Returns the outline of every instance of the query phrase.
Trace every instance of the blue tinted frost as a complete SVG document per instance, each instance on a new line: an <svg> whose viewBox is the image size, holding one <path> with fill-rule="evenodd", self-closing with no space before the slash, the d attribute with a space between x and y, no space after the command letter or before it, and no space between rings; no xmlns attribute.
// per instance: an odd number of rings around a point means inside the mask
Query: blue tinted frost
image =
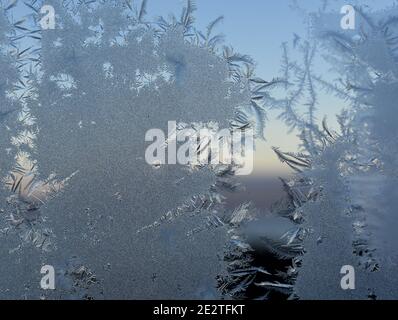
<svg viewBox="0 0 398 320"><path fill-rule="evenodd" d="M24 4L31 12L29 19L16 21L12 18L13 2L0 8L0 180L0 232L2 261L0 267L0 298L81 299L130 298L217 298L296 299L336 299L397 298L397 218L397 96L397 9L373 12L368 8L356 6L358 27L356 31L342 31L335 22L342 18L338 11L327 11L327 0L322 10L306 19L310 24L308 40L295 35L292 44L283 44L281 77L268 82L255 76L252 59L221 45L222 37L213 32L221 18L211 23L203 33L194 28L194 3L188 0L181 15L149 21L146 14L146 1L134 4L130 1L52 1L56 14L56 30L40 30L38 13L42 0ZM238 130L254 127L258 137L263 137L266 108L274 109L290 129L298 131L301 141L300 152L294 153L273 148L279 159L295 171L294 177L281 181L287 195L265 214L249 203L240 204L231 213L223 207L222 189L236 190L238 186L234 180L235 165L169 165L145 162L145 132L156 127L167 133L167 121L178 122L177 134L187 128L197 131L201 125ZM321 91L345 101L347 108L338 115L336 128L318 119ZM39 291L40 267L47 264L56 268L56 292ZM357 279L355 291L342 291L340 268L345 265L355 266ZM325 79L315 72L316 61L320 56L331 68L337 79ZM280 99L270 95L273 88L283 93Z"/></svg>
<svg viewBox="0 0 398 320"><path fill-rule="evenodd" d="M30 82L23 99L22 122L30 128L12 135L3 142L11 148L22 149L15 161L6 160L9 174L5 179L10 205L15 207L11 217L10 232L17 232L18 237L8 235L8 229L4 231L10 243L1 247L11 251L4 263L19 261L17 271L28 264L32 274L25 273L17 280L8 279L1 287L12 288L3 296L39 298L217 298L215 277L221 266L217 255L225 242L225 231L204 233L224 225L222 188L233 186L234 166L206 166L152 165L145 162L145 132L156 127L167 133L168 120L187 125L216 123L222 129L241 130L264 122L263 99L252 95L267 83L255 78L251 58L220 46L221 37L213 34L219 19L212 23L204 35L193 28L195 6L189 0L180 18L161 19L157 22L147 21L144 2L135 8L127 1L94 1L86 5L79 2L45 1L56 11L56 30L35 31L39 29L37 12L42 2L34 0L28 35L34 35L32 48L28 50L31 68L26 70ZM58 291L41 293L37 286L40 268L44 263L56 267ZM17 81L16 69L8 73L10 83Z"/></svg>

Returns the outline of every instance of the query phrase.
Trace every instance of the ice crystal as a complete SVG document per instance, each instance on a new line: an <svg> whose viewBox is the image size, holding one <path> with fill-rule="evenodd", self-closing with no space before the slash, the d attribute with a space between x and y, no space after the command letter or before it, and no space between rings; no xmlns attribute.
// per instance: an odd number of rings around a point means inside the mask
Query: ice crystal
<svg viewBox="0 0 398 320"><path fill-rule="evenodd" d="M364 7L355 7L358 21L357 28L351 31L341 30L336 22L342 19L338 12L326 12L326 5L323 10L311 15L309 20L311 37L307 41L295 34L292 48L302 53L302 62L292 61L288 44L283 45L282 79L285 83L285 98L278 100L268 100L268 106L281 110L280 117L290 128L300 131L301 151L295 153L274 149L280 160L296 172L293 178L283 181L287 195L285 199L273 207L271 216L280 217L274 221L268 219L269 226L259 227L258 239L265 239L267 246L255 248L245 225L232 226L230 245L224 258L229 264L227 276L221 278L220 287L225 295L235 298L254 298L271 299L276 297L275 292L283 293L282 298L319 299L397 299L395 272L397 260L396 223L397 174L396 167L397 131L395 123L397 116L396 103L397 83L396 79L397 67L396 7L376 12ZM320 123L315 115L321 90L346 102L347 108L336 117L339 128L329 129L326 119ZM348 265L355 267L356 290L344 290L341 286L341 268ZM316 55L322 55L323 61L329 63L337 79L324 78L316 74L314 64ZM291 231L278 233L280 223L279 219L286 219L285 224L292 224ZM283 265L283 271L272 272L274 265ZM256 227L262 219L261 215L254 220ZM292 242L285 238L293 234ZM257 285L262 291L254 290ZM277 241L270 241L275 236Z"/></svg>
<svg viewBox="0 0 398 320"><path fill-rule="evenodd" d="M18 242L14 255L25 258L20 264L22 269L25 263L40 271L40 265L55 262L54 267L71 256L84 257L85 264L101 279L103 294L86 294L90 298L149 298L196 297L201 295L196 287L206 288L207 295L218 296L213 288L219 264L217 254L226 239L223 232L208 234L201 231L224 226L221 189L234 186L232 179L239 166L179 165L151 164L144 159L146 149L145 132L155 128L168 132L168 120L191 125L216 123L219 128L241 131L258 125L258 135L263 133L265 116L263 108L265 90L268 83L255 76L251 58L219 45L223 37L212 34L221 17L212 22L204 34L194 28L194 3L188 0L180 17L161 18L157 21L149 21L146 15L146 0L136 6L127 1L63 1L45 1L56 11L56 29L40 30L39 8L44 2L25 3L31 12L30 24L23 36L32 38L33 46L19 55L27 54L31 65L29 69L23 69L29 80L24 93L24 110L19 117L31 128L6 140L14 148L27 147L26 151L7 172L4 182L11 194L9 200L13 207L11 230L24 229L23 243ZM72 272L65 271L62 277L73 278L71 286L80 288L76 293L65 293L64 298L80 296L87 284ZM24 275L9 296L17 296L23 283L32 283L32 276ZM41 254L29 260L25 251L34 255L35 246ZM52 251L40 250L46 248L50 237ZM30 296L38 293L33 289Z"/></svg>

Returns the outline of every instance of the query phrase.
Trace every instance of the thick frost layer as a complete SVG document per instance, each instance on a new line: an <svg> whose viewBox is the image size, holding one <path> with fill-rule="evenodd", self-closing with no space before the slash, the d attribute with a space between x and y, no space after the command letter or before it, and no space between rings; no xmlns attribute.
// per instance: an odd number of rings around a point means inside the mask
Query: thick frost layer
<svg viewBox="0 0 398 320"><path fill-rule="evenodd" d="M56 29L41 31L40 62L36 67L27 104L38 130L26 138L31 141L33 161L25 158L17 175L20 190L15 201L24 201L26 208L38 215L31 224L22 224L23 228L28 227L29 241L44 251L35 253L31 246L15 253L24 259L21 265L39 271L42 264L58 266L78 257L82 263L72 270L60 271L63 279L58 292L45 294L50 298L68 297L121 298L216 298L215 277L220 266L217 254L224 242L224 232L205 234L198 231L223 225L216 208L221 208L222 198L218 193L221 187L228 186L235 167L215 166L149 165L145 159L145 132L155 128L168 132L168 121L187 124L216 122L219 127L240 130L252 126L261 113L261 105L252 101L252 85L265 85L264 81L254 78L250 59L226 48L221 56L217 45L219 37L212 37L212 29L218 21L210 25L207 35L198 34L192 26L194 6L189 0L180 20L173 18L155 23L145 21L145 2L136 12L122 1L84 5L68 8L57 1L45 1L56 9ZM7 285L14 288L6 297L19 297L24 284L34 284L37 274L24 274L18 282ZM79 270L100 293L94 293L85 281L73 278ZM33 288L28 295L37 298L40 294ZM246 72L242 71L242 62L248 66ZM11 263L17 256L7 256ZM34 233L40 218L38 234Z"/></svg>

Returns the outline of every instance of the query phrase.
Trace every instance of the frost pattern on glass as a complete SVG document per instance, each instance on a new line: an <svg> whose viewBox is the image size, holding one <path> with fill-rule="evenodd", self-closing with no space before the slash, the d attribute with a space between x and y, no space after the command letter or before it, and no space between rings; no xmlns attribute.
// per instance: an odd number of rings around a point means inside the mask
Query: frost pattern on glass
<svg viewBox="0 0 398 320"><path fill-rule="evenodd" d="M28 149L21 153L4 181L18 205L12 216L12 230L26 229L22 241L8 235L9 241L18 244L15 253L21 259L20 268L28 263L39 272L41 265L53 265L61 279L59 285L64 298L218 298L215 279L220 267L217 255L225 241L225 232L211 232L225 224L222 212L223 199L219 190L234 187L233 177L237 166L210 166L150 165L145 160L145 133L154 127L167 132L168 121L189 124L214 122L220 127L238 131L256 126L259 136L263 133L265 115L261 90L268 84L255 76L251 59L220 45L222 37L214 34L214 29L221 19L212 22L204 34L194 28L194 3L188 0L180 18L172 17L153 22L146 19L146 0L134 8L129 1L92 1L87 4L79 2L44 1L55 8L56 16L56 29L38 31L40 1L25 4L31 9L33 25L29 25L34 44L28 51L32 66L28 73L29 89L24 98L25 122L32 128L5 141L16 148L26 145ZM23 284L30 287L29 297L58 298L59 292L42 296L33 285L39 275L25 275L17 282L5 287L15 287L6 297L20 297ZM79 266L59 269L59 265L71 258L85 261ZM187 282L186 274L192 274Z"/></svg>
<svg viewBox="0 0 398 320"><path fill-rule="evenodd" d="M239 299L245 298L268 299L280 298L301 299L396 299L397 238L396 234L397 224L396 208L397 200L397 129L395 124L397 117L397 28L396 24L398 12L396 7L376 12L356 5L357 21L357 30L343 31L337 23L341 18L340 12L330 12L326 1L323 9L309 16L311 38L307 40L295 35L292 45L284 44L281 83L285 83L286 98L268 101L270 107L281 110L280 118L293 129L300 130L301 150L297 153L285 152L276 147L275 151L280 160L297 172L292 179L283 182L287 197L272 208L268 222L271 226L261 228L256 238L249 237L253 234L250 224L259 225L263 218L252 209L253 216L239 225L232 225L230 244L223 259L228 263L227 274L220 277L220 287L226 296ZM320 124L315 115L316 107L319 103L319 94L323 91L346 102L347 108L337 118L338 128L330 129L325 118ZM356 272L356 290L344 290L341 286L341 267L352 264ZM338 76L336 80L325 79L315 72L314 61L320 54ZM290 52L291 48L302 53L302 62L292 61ZM283 219L286 230L278 234ZM258 246L260 240L267 245ZM274 216L279 218L272 222Z"/></svg>
<svg viewBox="0 0 398 320"><path fill-rule="evenodd" d="M341 84L335 86L337 93L346 92L351 109L340 117L340 123L346 122L334 144L321 152L329 161L338 156L333 163L326 163L325 169L328 174L328 180L323 183L323 188L332 189L334 194L332 198L334 205L341 203L340 208L332 212L320 222L323 229L330 233L330 237L324 241L326 249L322 252L309 250L307 256L303 261L303 270L299 272L298 291L310 297L315 297L319 289L318 297L331 298L350 298L363 299L367 298L396 299L396 278L394 274L397 264L396 211L395 213L397 177L395 151L397 147L397 130L394 123L397 116L396 100L397 84L396 78L397 68L396 39L397 29L395 24L397 13L396 7L388 11L372 12L360 7L355 7L358 17L358 30L348 34L332 28L323 14L313 20L315 36L323 39L325 45L331 52L329 57L341 77ZM357 275L357 290L343 293L340 288L326 287L322 288L320 282L310 287L304 282L310 277L326 277L327 268L321 273L310 266L311 260L316 258L324 263L329 259L339 267L350 264L356 267ZM333 175L343 183L339 186L333 184ZM324 212L331 206L321 206L320 210ZM335 258L336 253L340 254L340 259ZM310 289L318 289L313 294ZM320 263L312 265L319 267Z"/></svg>
<svg viewBox="0 0 398 320"><path fill-rule="evenodd" d="M231 280L222 283L226 295L234 297L273 298L276 291L291 299L396 299L397 238L396 234L397 220L396 214L397 194L397 129L395 124L397 117L396 97L397 93L397 7L375 13L357 5L358 25L355 31L342 31L336 23L341 17L339 12L320 11L310 16L311 39L306 41L296 36L292 47L304 53L303 62L299 63L289 60L288 45L284 45L283 71L286 84L287 99L270 102L270 106L282 110L281 117L291 128L300 129L302 146L300 153L292 153L274 149L280 160L297 172L290 181L283 181L287 195L286 199L273 208L273 213L292 222L293 241L285 243L284 247L291 256L278 253L279 257L276 262L271 258L261 261L261 257L274 253L289 233L281 232L277 244L268 241L278 228L279 222L269 222L276 226L270 230L262 227L259 239L267 239L268 247L254 248L246 230L240 226L234 228L234 235L244 233L239 238L233 237L234 253L228 278L234 281L230 287ZM346 101L348 108L337 117L338 129L329 128L326 119L319 124L314 114L318 94L322 90ZM331 66L339 77L334 81L325 80L314 72L312 65L318 51ZM342 290L340 268L351 264L356 270L356 290ZM275 273L269 271L277 263L288 268L289 272ZM245 263L246 272L235 274L235 265ZM266 270L270 279L262 283L257 281ZM263 291L254 290L261 284L268 289ZM299 113L299 106L305 106L305 113ZM284 275L283 282L278 276ZM317 48L311 43L317 43Z"/></svg>

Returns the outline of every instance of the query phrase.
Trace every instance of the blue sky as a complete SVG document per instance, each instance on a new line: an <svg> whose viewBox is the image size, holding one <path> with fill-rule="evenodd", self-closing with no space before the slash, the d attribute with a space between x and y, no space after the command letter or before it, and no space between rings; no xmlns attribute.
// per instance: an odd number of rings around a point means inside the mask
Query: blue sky
<svg viewBox="0 0 398 320"><path fill-rule="evenodd" d="M198 27L203 30L208 23L220 16L224 16L225 19L218 29L222 33L226 36L226 43L230 44L240 52L248 54L255 58L258 64L258 72L263 75L269 77L276 74L279 70L280 54L280 47L282 42L292 39L292 31L296 32L305 31L304 25L301 18L296 13L289 9L289 0L274 1L266 0L198 0L196 2L198 10L196 14ZM148 9L149 15L155 16L172 12L180 12L185 3L185 0L150 0L148 4Z"/></svg>
<svg viewBox="0 0 398 320"><path fill-rule="evenodd" d="M218 28L219 32L225 35L226 44L231 45L240 53L248 54L253 57L257 64L257 74L266 80L270 80L279 75L281 58L281 43L293 40L293 33L306 34L306 29L303 16L291 8L291 0L285 0L274 1L268 0L197 0L196 22L199 29L204 29L208 23L220 16L224 16L224 21ZM271 148L273 146L278 146L285 150L296 150L299 141L294 134L288 134L287 129L282 122L276 119L275 115L271 113L266 131L267 142L258 141L255 164L255 175L275 176L287 173L287 169L276 157ZM150 16L166 15L170 12L180 12L186 0L149 0L148 5L148 12ZM320 0L306 0L305 5L315 8L319 6Z"/></svg>
<svg viewBox="0 0 398 320"><path fill-rule="evenodd" d="M226 37L226 43L231 45L240 52L251 55L257 63L257 74L268 81L279 75L281 56L281 43L292 41L294 33L306 36L305 14L293 9L291 0L197 0L197 24L200 28L204 28L208 22L221 15L225 18L219 29ZM255 174L269 176L284 175L289 171L276 157L271 148L273 146L277 146L286 151L296 151L299 141L294 134L288 134L286 126L280 121L276 119L276 114L270 112L266 134L267 142L258 142L256 157ZM398 2L394 0L359 0L355 1L339 0L329 0L331 8L339 11L342 6L346 4L362 5L375 10L384 9ZM320 98L319 115L320 120L326 114L330 123L334 124L334 117L344 106L342 102L325 94ZM169 12L180 12L185 0L150 0L148 10L152 14L157 15ZM307 11L317 11L322 5L322 0L298 0L297 2L301 8ZM325 75L329 66L320 66L318 73ZM339 19L336 24L340 23Z"/></svg>

